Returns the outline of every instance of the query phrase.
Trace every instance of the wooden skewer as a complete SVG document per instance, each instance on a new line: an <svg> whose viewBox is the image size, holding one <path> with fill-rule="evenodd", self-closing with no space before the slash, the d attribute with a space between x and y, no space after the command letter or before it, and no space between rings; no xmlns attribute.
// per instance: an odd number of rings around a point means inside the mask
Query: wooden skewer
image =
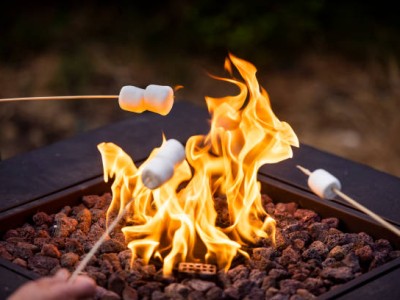
<svg viewBox="0 0 400 300"><path fill-rule="evenodd" d="M27 101L48 100L70 100L91 99L118 99L119 95L79 95L75 96L55 96L35 97L28 97L8 98L4 98L0 99L0 103L2 102L6 102Z"/></svg>
<svg viewBox="0 0 400 300"><path fill-rule="evenodd" d="M388 222L378 215L359 203L354 199L353 199L338 189L336 188L332 188L333 192L346 201L351 205L360 211L361 211L366 214L386 228L394 233L398 236L400 236L400 230L396 227ZM309 170L301 166L297 165L297 169L298 168L305 174L309 176L313 173Z"/></svg>
<svg viewBox="0 0 400 300"><path fill-rule="evenodd" d="M80 263L71 276L68 281L73 282L76 278L86 266L87 264L93 256L97 251L98 249L118 223L125 214L126 213L128 208L133 201L135 199L131 199L126 205L123 210L113 221L107 228L106 230L93 247L90 251Z"/></svg>

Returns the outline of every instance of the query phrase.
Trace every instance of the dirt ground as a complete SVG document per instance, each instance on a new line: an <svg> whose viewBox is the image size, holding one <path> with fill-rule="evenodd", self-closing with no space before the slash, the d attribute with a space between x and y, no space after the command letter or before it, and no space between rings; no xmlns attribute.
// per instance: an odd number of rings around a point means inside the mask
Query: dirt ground
<svg viewBox="0 0 400 300"><path fill-rule="evenodd" d="M366 164L377 169L400 177L400 117L400 71L393 59L383 62L355 63L336 56L311 54L284 68L260 67L250 58L244 58L256 64L259 82L269 93L273 109L279 118L291 124L302 143ZM106 49L97 48L88 50L88 55L82 63L78 59L77 66L53 52L44 53L17 67L0 64L0 97L37 96L79 94L118 94L121 86L129 84L143 86L153 83L173 86L181 84L185 87L176 93L176 101L188 101L204 106L204 96L222 96L234 92L224 85L208 77L207 72L223 76L223 56L219 65L199 59L183 60L178 63L161 58L148 57L140 53L122 53L115 55ZM54 101L7 103L0 103L0 153L3 160L25 152L131 116L119 109L115 101L109 100L79 101Z"/></svg>

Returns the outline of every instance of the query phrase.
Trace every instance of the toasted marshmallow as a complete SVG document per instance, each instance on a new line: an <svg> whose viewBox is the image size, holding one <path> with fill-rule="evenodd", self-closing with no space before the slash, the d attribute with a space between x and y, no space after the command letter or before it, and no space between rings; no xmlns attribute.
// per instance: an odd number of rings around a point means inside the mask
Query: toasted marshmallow
<svg viewBox="0 0 400 300"><path fill-rule="evenodd" d="M155 189L159 187L167 181L172 177L174 173L175 167L185 160L185 150L183 145L178 141L174 139L170 139L163 144L154 158L147 162L142 172L141 178L144 185L150 189Z"/></svg>
<svg viewBox="0 0 400 300"><path fill-rule="evenodd" d="M147 110L163 115L167 115L172 108L174 101L174 93L172 88L168 86L154 85L150 85L145 88L144 97Z"/></svg>
<svg viewBox="0 0 400 300"><path fill-rule="evenodd" d="M142 89L134 86L124 86L121 90L119 96L119 104L121 109L137 113L141 113L146 110L163 115L167 115L172 108L174 101L174 93L172 88L168 86L154 85L149 85L146 89Z"/></svg>

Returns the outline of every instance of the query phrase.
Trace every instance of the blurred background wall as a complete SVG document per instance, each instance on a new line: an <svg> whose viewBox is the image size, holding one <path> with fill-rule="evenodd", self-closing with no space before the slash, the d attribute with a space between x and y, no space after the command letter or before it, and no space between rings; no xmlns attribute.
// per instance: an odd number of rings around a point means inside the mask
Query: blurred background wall
<svg viewBox="0 0 400 300"><path fill-rule="evenodd" d="M400 75L399 71L400 29L400 18L390 1L276 1L213 1L209 0L197 1L172 0L157 4L152 1L121 1L117 4L110 1L86 1L64 3L8 1L1 4L0 17L0 97L93 94L118 94L121 87L128 84L144 87L151 83L186 87L176 93L176 101L188 101L204 106L204 95L221 96L232 92L230 88L208 77L207 72L222 76L224 58L230 52L255 64L260 84L269 92L273 108L279 118L290 123L302 142L400 176ZM0 105L0 155L5 159L103 125L133 116L120 110L115 100L69 101L4 103Z"/></svg>

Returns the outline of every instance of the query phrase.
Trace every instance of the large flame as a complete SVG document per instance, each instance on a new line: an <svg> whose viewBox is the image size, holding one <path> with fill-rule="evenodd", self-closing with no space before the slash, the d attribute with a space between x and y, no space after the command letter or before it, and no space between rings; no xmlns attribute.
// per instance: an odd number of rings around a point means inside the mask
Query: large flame
<svg viewBox="0 0 400 300"><path fill-rule="evenodd" d="M267 238L274 242L275 222L263 209L261 201L260 185L257 179L257 171L263 164L279 162L292 156L291 146L298 146L298 140L292 129L287 123L279 121L272 111L267 93L259 85L256 78L256 68L250 63L231 55L226 59L225 67L231 74L233 78L215 78L236 85L240 91L238 95L219 98L206 97L207 106L212 117L210 132L205 136L193 136L186 142L186 161L177 166L173 177L159 188L153 191L145 188L139 176L146 162L138 169L129 156L116 145L109 143L102 143L98 147L102 155L105 180L111 177L115 177L112 187L113 199L107 214L121 213L126 204L133 198L128 220L132 225L122 228L133 258L140 257L147 263L153 257L163 260L163 275L170 275L176 264L183 261L215 263L221 269L228 270L233 259L238 253L247 255L240 247L254 243L261 238ZM229 215L229 226L223 228L216 226L217 214L214 204L215 195L223 195L226 199ZM232 63L245 81L234 79L232 73ZM150 155L148 161L158 152L158 147Z"/></svg>

